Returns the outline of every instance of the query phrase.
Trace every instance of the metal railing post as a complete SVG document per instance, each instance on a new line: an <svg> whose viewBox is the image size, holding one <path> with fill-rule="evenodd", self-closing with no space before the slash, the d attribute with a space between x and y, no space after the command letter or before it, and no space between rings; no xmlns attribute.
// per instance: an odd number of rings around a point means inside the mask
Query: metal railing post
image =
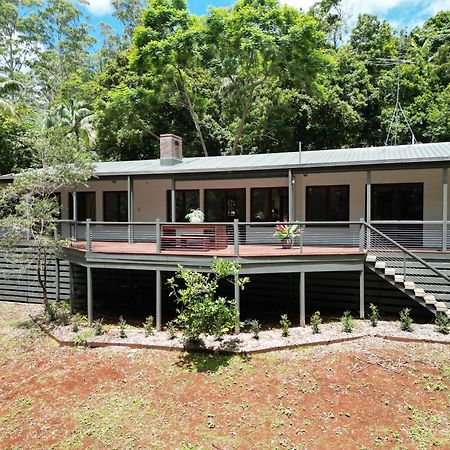
<svg viewBox="0 0 450 450"><path fill-rule="evenodd" d="M156 222L156 251L159 255L161 252L161 230L160 219L157 219Z"/></svg>
<svg viewBox="0 0 450 450"><path fill-rule="evenodd" d="M92 252L91 230L90 232L91 226L91 219L87 218L89 219L86 219L86 249L89 253L91 250Z"/></svg>
<svg viewBox="0 0 450 450"><path fill-rule="evenodd" d="M359 233L359 249L361 253L364 249L364 243L365 245L364 238L364 230L365 232L364 225L364 219L362 218L360 218Z"/></svg>
<svg viewBox="0 0 450 450"><path fill-rule="evenodd" d="M238 219L234 219L233 229L234 231L234 256L239 256L239 221Z"/></svg>
<svg viewBox="0 0 450 450"><path fill-rule="evenodd" d="M303 253L303 238L304 232L306 228L303 224L300 229L301 230L300 233L300 253Z"/></svg>
<svg viewBox="0 0 450 450"><path fill-rule="evenodd" d="M403 275L405 278L406 274L407 263L406 260L406 253L403 253Z"/></svg>

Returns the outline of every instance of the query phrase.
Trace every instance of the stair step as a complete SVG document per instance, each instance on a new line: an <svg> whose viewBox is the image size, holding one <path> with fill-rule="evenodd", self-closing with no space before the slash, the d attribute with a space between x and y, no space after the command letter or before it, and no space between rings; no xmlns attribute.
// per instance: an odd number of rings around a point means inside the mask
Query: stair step
<svg viewBox="0 0 450 450"><path fill-rule="evenodd" d="M447 307L445 303L443 302L436 302L435 306L437 311L440 312L445 312L447 311Z"/></svg>
<svg viewBox="0 0 450 450"><path fill-rule="evenodd" d="M403 283L404 281L404 276L402 275L395 275L394 277L394 281L398 283Z"/></svg>
<svg viewBox="0 0 450 450"><path fill-rule="evenodd" d="M428 294L424 296L424 301L425 299L426 304L436 304L436 300L434 295Z"/></svg>
<svg viewBox="0 0 450 450"><path fill-rule="evenodd" d="M407 290L415 290L415 283L412 281L404 281L404 288Z"/></svg>
<svg viewBox="0 0 450 450"><path fill-rule="evenodd" d="M368 254L366 257L366 261L369 262L375 262L377 258L376 255Z"/></svg>
<svg viewBox="0 0 450 450"><path fill-rule="evenodd" d="M414 291L415 296L418 297L423 297L425 296L425 292L423 288L415 288Z"/></svg>
<svg viewBox="0 0 450 450"><path fill-rule="evenodd" d="M386 265L386 263L382 261L376 261L375 266L376 269L385 269Z"/></svg>
<svg viewBox="0 0 450 450"><path fill-rule="evenodd" d="M394 268L390 268L386 267L385 270L385 275L390 276L395 276L395 270Z"/></svg>

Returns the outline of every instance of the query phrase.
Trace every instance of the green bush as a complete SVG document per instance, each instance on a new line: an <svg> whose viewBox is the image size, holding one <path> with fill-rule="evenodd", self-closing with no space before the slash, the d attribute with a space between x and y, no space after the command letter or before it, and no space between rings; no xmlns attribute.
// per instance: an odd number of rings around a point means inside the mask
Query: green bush
<svg viewBox="0 0 450 450"><path fill-rule="evenodd" d="M400 311L400 329L403 331L410 332L414 331L412 325L413 321L411 317L410 318L410 313L411 309L409 308L405 308Z"/></svg>
<svg viewBox="0 0 450 450"><path fill-rule="evenodd" d="M151 314L150 316L148 316L143 324L145 336L146 337L153 335L154 335L154 318Z"/></svg>
<svg viewBox="0 0 450 450"><path fill-rule="evenodd" d="M175 321L169 321L167 324L167 334L168 332L169 339L173 340L176 336L176 326L174 322Z"/></svg>
<svg viewBox="0 0 450 450"><path fill-rule="evenodd" d="M201 334L212 335L219 339L225 334L233 330L238 320L238 316L235 301L231 301L221 297L216 298L219 280L226 280L234 285L234 278L229 279L240 271L240 266L235 262L213 258L211 273L203 274L196 271L179 266L176 275L167 281L171 291L170 295L175 297L180 307L175 323L181 327L185 341L195 341L199 339ZM249 281L247 277L238 279L238 286L243 289L245 284Z"/></svg>
<svg viewBox="0 0 450 450"><path fill-rule="evenodd" d="M104 333L103 324L103 317L102 319L95 320L93 324L94 332L95 336L99 336L103 334Z"/></svg>
<svg viewBox="0 0 450 450"><path fill-rule="evenodd" d="M74 321L73 319L72 326L72 330L74 333L78 333L79 331L79 322L76 318Z"/></svg>
<svg viewBox="0 0 450 450"><path fill-rule="evenodd" d="M347 333L351 333L353 330L355 326L355 322L350 311L346 310L343 314L341 318L341 321L342 331Z"/></svg>
<svg viewBox="0 0 450 450"><path fill-rule="evenodd" d="M76 334L73 339L74 344L78 346L85 346L88 344L88 340L91 336L91 330L89 329L87 330L85 330Z"/></svg>
<svg viewBox="0 0 450 450"><path fill-rule="evenodd" d="M249 327L250 331L253 335L254 340L255 339L259 339L259 333L261 330L261 325L258 320L254 319L249 321Z"/></svg>
<svg viewBox="0 0 450 450"><path fill-rule="evenodd" d="M320 326L322 322L322 321L319 310L318 312L317 310L311 317L310 322L312 329L313 334L317 334L320 333Z"/></svg>
<svg viewBox="0 0 450 450"><path fill-rule="evenodd" d="M124 339L127 337L126 332L126 326L127 326L126 322L122 316L120 316L119 321L119 334L120 338Z"/></svg>
<svg viewBox="0 0 450 450"><path fill-rule="evenodd" d="M380 317L379 311L377 306L371 303L369 307L370 310L369 319L373 327L376 327L378 323L378 321Z"/></svg>
<svg viewBox="0 0 450 450"><path fill-rule="evenodd" d="M281 317L280 322L279 321L282 331L282 337L288 337L289 335L289 331L291 324L291 323L288 318L287 314L283 314Z"/></svg>
<svg viewBox="0 0 450 450"><path fill-rule="evenodd" d="M436 328L438 332L446 335L450 333L449 319L447 315L442 312L438 312L436 315L435 320Z"/></svg>

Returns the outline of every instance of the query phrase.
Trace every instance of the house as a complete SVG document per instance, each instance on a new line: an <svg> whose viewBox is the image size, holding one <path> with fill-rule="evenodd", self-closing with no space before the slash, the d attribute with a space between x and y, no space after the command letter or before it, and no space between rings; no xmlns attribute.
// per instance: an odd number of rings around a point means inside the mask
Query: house
<svg viewBox="0 0 450 450"><path fill-rule="evenodd" d="M163 291L162 273L176 271L178 264L208 271L212 256L239 259L242 274L262 277L289 274L301 325L305 324L308 302L305 292L306 279L314 274L322 274L322 287L334 276L345 279L345 273L354 276L349 295L358 299L359 315L364 315L367 298L367 273L409 301L425 307L433 313L450 311L450 265L447 261L448 241L448 168L450 164L450 143L441 143L253 155L183 158L181 137L169 134L161 136L161 154L159 160L110 162L98 163L95 169L96 176L87 187L80 187L74 192L61 192L62 219L61 233L74 239L73 246L64 249L64 259L70 263L71 297L78 293L79 300L87 303L88 317L92 321L97 294L103 290L95 283L112 284L124 273L145 273L154 280L154 292L139 292L140 299L154 304L157 329L162 325ZM295 239L293 247L285 249L273 235L276 222L298 222L302 231ZM186 223L185 215L196 207L205 212L205 223L196 225ZM244 307L245 299L237 289L234 293L239 307ZM122 283L125 293L131 291L125 279Z"/></svg>

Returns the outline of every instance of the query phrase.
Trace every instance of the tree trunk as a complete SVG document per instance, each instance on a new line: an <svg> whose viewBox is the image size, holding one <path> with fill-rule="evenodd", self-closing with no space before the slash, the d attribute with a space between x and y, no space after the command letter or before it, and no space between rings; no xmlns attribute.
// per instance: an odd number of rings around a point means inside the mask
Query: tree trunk
<svg viewBox="0 0 450 450"><path fill-rule="evenodd" d="M45 255L43 264L42 257L42 253L40 249L38 249L37 266L37 275L39 284L41 287L43 295L43 299L45 310L49 312L49 306L48 293L46 279L46 257Z"/></svg>
<svg viewBox="0 0 450 450"><path fill-rule="evenodd" d="M193 120L196 130L197 134L199 138L204 156L208 157L208 153L204 139L203 134L201 130L200 123L198 116L194 109L189 96L186 92L184 93L187 103L188 109Z"/></svg>
<svg viewBox="0 0 450 450"><path fill-rule="evenodd" d="M251 98L244 103L241 117L238 129L235 136L231 153L233 155L237 155L237 148L239 144L241 137L242 137L244 128L248 114L251 100Z"/></svg>

